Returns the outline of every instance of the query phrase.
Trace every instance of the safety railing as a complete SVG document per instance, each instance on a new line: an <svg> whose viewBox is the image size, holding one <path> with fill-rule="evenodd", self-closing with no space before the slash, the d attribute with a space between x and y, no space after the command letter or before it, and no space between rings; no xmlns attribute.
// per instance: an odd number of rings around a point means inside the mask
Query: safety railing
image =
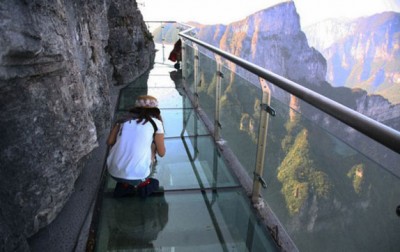
<svg viewBox="0 0 400 252"><path fill-rule="evenodd" d="M192 28L178 34L183 41L182 69L188 92L192 94L193 102L200 112L205 114L210 120L216 142L223 147L228 147L236 160L245 172L240 174L242 181L250 182L252 190L251 197L257 207L273 210L266 215L269 219L277 217L278 223L270 220L265 221L278 241L283 233L287 232L300 250L310 251L350 249L355 250L390 250L399 245L396 236L400 231L396 214L396 209L400 203L400 173L398 165L400 158L400 133L389 127L285 78L219 49L196 38ZM242 68L260 82L255 83L244 77L231 68ZM286 92L284 96L274 94L277 86ZM300 113L298 107L301 106L305 109Z"/></svg>
<svg viewBox="0 0 400 252"><path fill-rule="evenodd" d="M343 105L315 92L296 83L245 60L223 51L211 45L197 39L191 36L185 35L186 31L179 34L183 37L198 45L202 46L208 50L230 61L264 79L293 95L312 105L351 127L398 153L400 153L400 132L370 118Z"/></svg>
<svg viewBox="0 0 400 252"><path fill-rule="evenodd" d="M262 204L262 198L266 201L300 250L319 251L329 246L328 250L348 248L373 250L382 248L381 239L385 241L383 247L389 249L399 244L395 235L400 229L395 223L399 220L395 210L399 203L400 189L400 175L398 164L400 160L400 132L387 126L294 82L217 48L196 38L185 31L179 34L184 41L183 58L183 75L193 95L195 104L213 120L214 139L230 147L253 181L251 198L255 204ZM296 105L303 102L308 104L309 113L298 113L298 107L283 102L282 97L275 97L271 90L277 87L284 89L287 99ZM231 70L239 67L259 78L258 86ZM390 234L382 236L381 229L390 230ZM312 117L316 115L325 119L316 121ZM329 126L319 125L326 120L330 121ZM326 242L331 236L336 237L334 242ZM372 238L365 243L365 237Z"/></svg>

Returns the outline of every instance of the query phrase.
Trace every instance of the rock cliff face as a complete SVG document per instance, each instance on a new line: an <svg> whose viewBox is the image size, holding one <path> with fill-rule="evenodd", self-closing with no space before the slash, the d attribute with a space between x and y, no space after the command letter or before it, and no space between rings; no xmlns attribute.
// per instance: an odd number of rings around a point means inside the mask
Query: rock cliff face
<svg viewBox="0 0 400 252"><path fill-rule="evenodd" d="M134 0L54 1L40 0L26 1L0 1L0 79L1 119L0 130L1 134L0 173L0 247L7 251L24 250L28 247L25 238L30 236L49 223L56 217L73 191L75 181L79 175L83 165L93 149L97 147L97 134L110 125L111 109L109 94L113 84L123 84L133 80L140 74L148 69L154 58L154 44L146 28L141 15Z"/></svg>
<svg viewBox="0 0 400 252"><path fill-rule="evenodd" d="M107 17L108 17L109 33L110 38L108 41L107 50L111 56L111 60L114 70L114 78L121 84L126 84L133 81L136 77L149 67L154 58L154 44L148 42L153 41L151 33L147 29L142 19L141 14L137 8L135 0L113 0L109 7ZM149 57L152 53L153 57Z"/></svg>
<svg viewBox="0 0 400 252"><path fill-rule="evenodd" d="M240 21L232 23L226 26L199 26L198 38L255 64L263 67L275 73L297 82L302 83L306 82L312 86L320 86L325 81L326 69L326 62L322 55L314 49L309 47L305 35L300 28L299 16L292 0L255 13ZM238 73L251 79L251 77L239 69ZM282 96L278 90L274 90L276 96ZM230 69L235 70L235 66L233 64ZM287 95L285 100L290 101Z"/></svg>

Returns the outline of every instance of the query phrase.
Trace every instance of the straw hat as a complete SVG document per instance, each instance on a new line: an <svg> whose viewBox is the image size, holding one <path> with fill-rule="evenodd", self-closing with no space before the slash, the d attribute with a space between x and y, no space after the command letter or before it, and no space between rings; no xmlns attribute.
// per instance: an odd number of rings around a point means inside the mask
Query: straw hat
<svg viewBox="0 0 400 252"><path fill-rule="evenodd" d="M156 98L152 96L146 95L142 95L138 97L135 103L135 107L142 108L157 108L158 106L158 102Z"/></svg>

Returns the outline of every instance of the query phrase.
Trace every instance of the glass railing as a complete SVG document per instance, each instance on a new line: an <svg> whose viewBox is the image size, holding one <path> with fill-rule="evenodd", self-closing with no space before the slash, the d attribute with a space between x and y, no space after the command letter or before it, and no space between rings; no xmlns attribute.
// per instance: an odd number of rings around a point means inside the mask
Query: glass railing
<svg viewBox="0 0 400 252"><path fill-rule="evenodd" d="M267 187L259 192L277 219L278 225L269 226L279 240L281 234L287 232L300 250L311 251L332 251L336 250L369 251L383 250L392 251L400 244L398 237L400 233L399 218L396 214L396 209L400 203L399 162L399 133L375 122L362 124L356 112L334 118L329 110L331 105L336 103L324 98L322 107L306 104L295 96L304 97L308 95L299 95L298 90L294 90L294 95L278 88L272 83L265 84L271 89L280 92L263 92L258 81L259 76L265 77L262 70L250 71L243 69L237 73L240 66L223 59L224 64L218 64L214 52L196 44L196 39L184 38L183 74L187 90L192 94L192 102L205 113L213 125L212 130L217 131L216 137L234 153L249 181L253 181L254 173L261 175L260 179L255 175L256 184ZM160 34L176 34L167 42L166 35L159 40L171 49L173 42L180 38L176 35L185 25L172 32L168 24L161 27L168 29ZM306 108L302 113L298 112L299 102ZM166 59L170 50L165 49L163 59ZM283 78L279 77L276 84L279 88ZM265 95L270 96L265 105ZM259 141L265 136L266 142ZM371 133L375 128L377 133ZM234 65L235 71L231 70Z"/></svg>
<svg viewBox="0 0 400 252"><path fill-rule="evenodd" d="M268 226L280 240L282 234L287 233L300 251L395 251L400 245L400 218L396 214L396 209L400 203L400 154L400 133L365 117L311 91L301 87L297 84L258 68L247 62L243 63L234 57L185 34L181 33L184 44L183 72L187 91L192 92L193 103L204 112L212 123L215 140L233 152L250 181L255 181L250 187L254 188L252 197L255 201L260 194L267 205L259 208L260 212L272 210L269 214L277 217L276 224ZM234 70L243 67L240 75ZM277 89L276 84L279 88L279 92L270 92ZM300 103L303 112L298 112Z"/></svg>

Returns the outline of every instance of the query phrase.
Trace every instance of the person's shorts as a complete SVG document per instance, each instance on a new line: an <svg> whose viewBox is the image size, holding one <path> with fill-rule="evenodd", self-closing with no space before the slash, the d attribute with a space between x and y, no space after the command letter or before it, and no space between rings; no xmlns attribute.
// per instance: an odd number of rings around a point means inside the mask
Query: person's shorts
<svg viewBox="0 0 400 252"><path fill-rule="evenodd" d="M115 181L123 183L126 183L136 187L136 186L145 181L146 181L147 178L143 179L135 180L131 180L125 179L114 177L110 175Z"/></svg>
<svg viewBox="0 0 400 252"><path fill-rule="evenodd" d="M157 161L153 162L152 163L150 166L150 172L149 176L143 179L133 180L126 179L120 178L115 177L108 173L115 181L123 183L127 183L131 185L136 187L136 186L145 181L149 178L155 177L154 176L156 172L156 169Z"/></svg>

